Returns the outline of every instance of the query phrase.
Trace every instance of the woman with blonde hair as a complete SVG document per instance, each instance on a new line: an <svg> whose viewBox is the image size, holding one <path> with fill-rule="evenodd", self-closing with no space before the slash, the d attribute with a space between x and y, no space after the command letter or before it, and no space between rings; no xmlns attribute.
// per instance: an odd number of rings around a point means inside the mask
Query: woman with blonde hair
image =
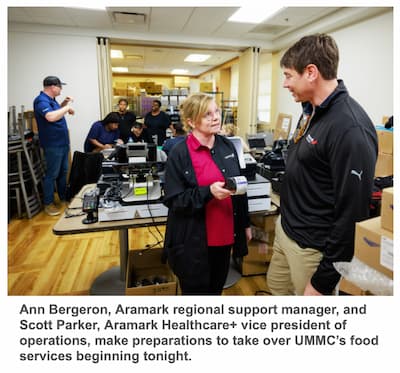
<svg viewBox="0 0 400 373"><path fill-rule="evenodd" d="M183 295L221 295L229 269L231 251L234 256L239 257L247 255L247 241L251 239L250 220L249 222L247 195L233 195L233 192L224 187L226 178L240 175L239 161L233 144L223 136L219 135L221 120L220 110L212 97L205 94L192 94L181 104L181 120L190 132L186 139L175 146L166 163L164 204L169 208L164 246L164 257L178 278Z"/></svg>

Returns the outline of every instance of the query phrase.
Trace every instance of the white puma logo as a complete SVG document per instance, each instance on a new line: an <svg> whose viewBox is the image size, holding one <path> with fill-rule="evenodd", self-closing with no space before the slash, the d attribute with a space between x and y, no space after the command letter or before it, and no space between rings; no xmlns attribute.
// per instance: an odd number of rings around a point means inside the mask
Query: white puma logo
<svg viewBox="0 0 400 373"><path fill-rule="evenodd" d="M361 178L363 171L361 170L360 172L354 171L356 170L351 170L351 174L356 175L359 179L361 182Z"/></svg>

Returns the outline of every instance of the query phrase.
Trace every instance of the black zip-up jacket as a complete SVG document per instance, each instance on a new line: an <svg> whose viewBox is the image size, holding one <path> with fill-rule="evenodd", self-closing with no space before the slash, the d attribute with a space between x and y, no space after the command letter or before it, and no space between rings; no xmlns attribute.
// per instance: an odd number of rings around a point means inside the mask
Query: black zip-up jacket
<svg viewBox="0 0 400 373"><path fill-rule="evenodd" d="M369 204L372 191L378 147L376 131L369 117L360 105L350 97L346 88L340 79L337 88L320 106L316 107L308 129L298 143L289 145L285 176L281 192L281 206L282 226L287 235L303 247L310 247L320 250L324 256L310 281L315 289L324 294L331 294L341 276L333 267L333 262L350 261L354 254L354 241L355 223L369 217Z"/></svg>
<svg viewBox="0 0 400 373"><path fill-rule="evenodd" d="M205 215L205 206L213 197L208 186L199 186L196 177L187 145L186 140L175 145L169 155L166 165L164 192L165 196L163 202L169 209L165 236L163 258L168 260L170 266L178 278L184 278L188 282L192 281L201 282L208 277L207 254L207 241ZM248 254L247 242L245 228L250 226L247 195L232 196L234 219L234 233L233 256L242 257ZM233 145L229 140L222 136L216 135L214 147L210 150L212 157L222 173L226 178L240 175L240 168L237 154Z"/></svg>

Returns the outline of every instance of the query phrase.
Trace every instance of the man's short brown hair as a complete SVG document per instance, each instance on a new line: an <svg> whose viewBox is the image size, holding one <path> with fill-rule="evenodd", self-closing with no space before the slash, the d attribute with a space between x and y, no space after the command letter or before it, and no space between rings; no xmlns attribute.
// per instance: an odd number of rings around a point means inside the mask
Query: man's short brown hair
<svg viewBox="0 0 400 373"><path fill-rule="evenodd" d="M316 65L322 77L326 80L336 79L339 60L339 53L337 45L335 41L331 36L324 34L314 34L302 38L287 50L281 59L280 63L281 67L295 70L300 74L302 74L307 65L312 64Z"/></svg>

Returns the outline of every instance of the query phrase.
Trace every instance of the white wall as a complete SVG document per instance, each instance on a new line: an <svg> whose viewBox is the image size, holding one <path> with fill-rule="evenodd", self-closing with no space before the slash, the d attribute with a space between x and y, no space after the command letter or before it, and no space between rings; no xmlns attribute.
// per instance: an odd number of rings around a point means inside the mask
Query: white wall
<svg viewBox="0 0 400 373"><path fill-rule="evenodd" d="M393 13L386 13L379 16L334 32L329 33L337 42L340 55L338 77L343 80L351 96L361 104L376 125L380 123L383 115L393 115ZM295 123L301 112L300 105L294 102L291 95L287 90L282 88L283 77L282 70L278 70L280 81L278 90L275 94L277 98L277 112L291 114ZM283 50L279 58L284 54ZM277 118L272 118L273 122Z"/></svg>
<svg viewBox="0 0 400 373"><path fill-rule="evenodd" d="M66 117L68 126L70 131L71 147L72 152L76 150L83 151L83 143L91 124L100 118L99 91L97 71L96 38L83 36L55 35L48 33L10 31L8 35L8 106L16 105L18 113L22 104L26 110L33 109L33 101L42 88L43 78L48 75L54 75L59 76L61 80L68 84L63 87L62 94L57 99L60 103L66 95L72 96L74 100L73 107L76 115Z"/></svg>

